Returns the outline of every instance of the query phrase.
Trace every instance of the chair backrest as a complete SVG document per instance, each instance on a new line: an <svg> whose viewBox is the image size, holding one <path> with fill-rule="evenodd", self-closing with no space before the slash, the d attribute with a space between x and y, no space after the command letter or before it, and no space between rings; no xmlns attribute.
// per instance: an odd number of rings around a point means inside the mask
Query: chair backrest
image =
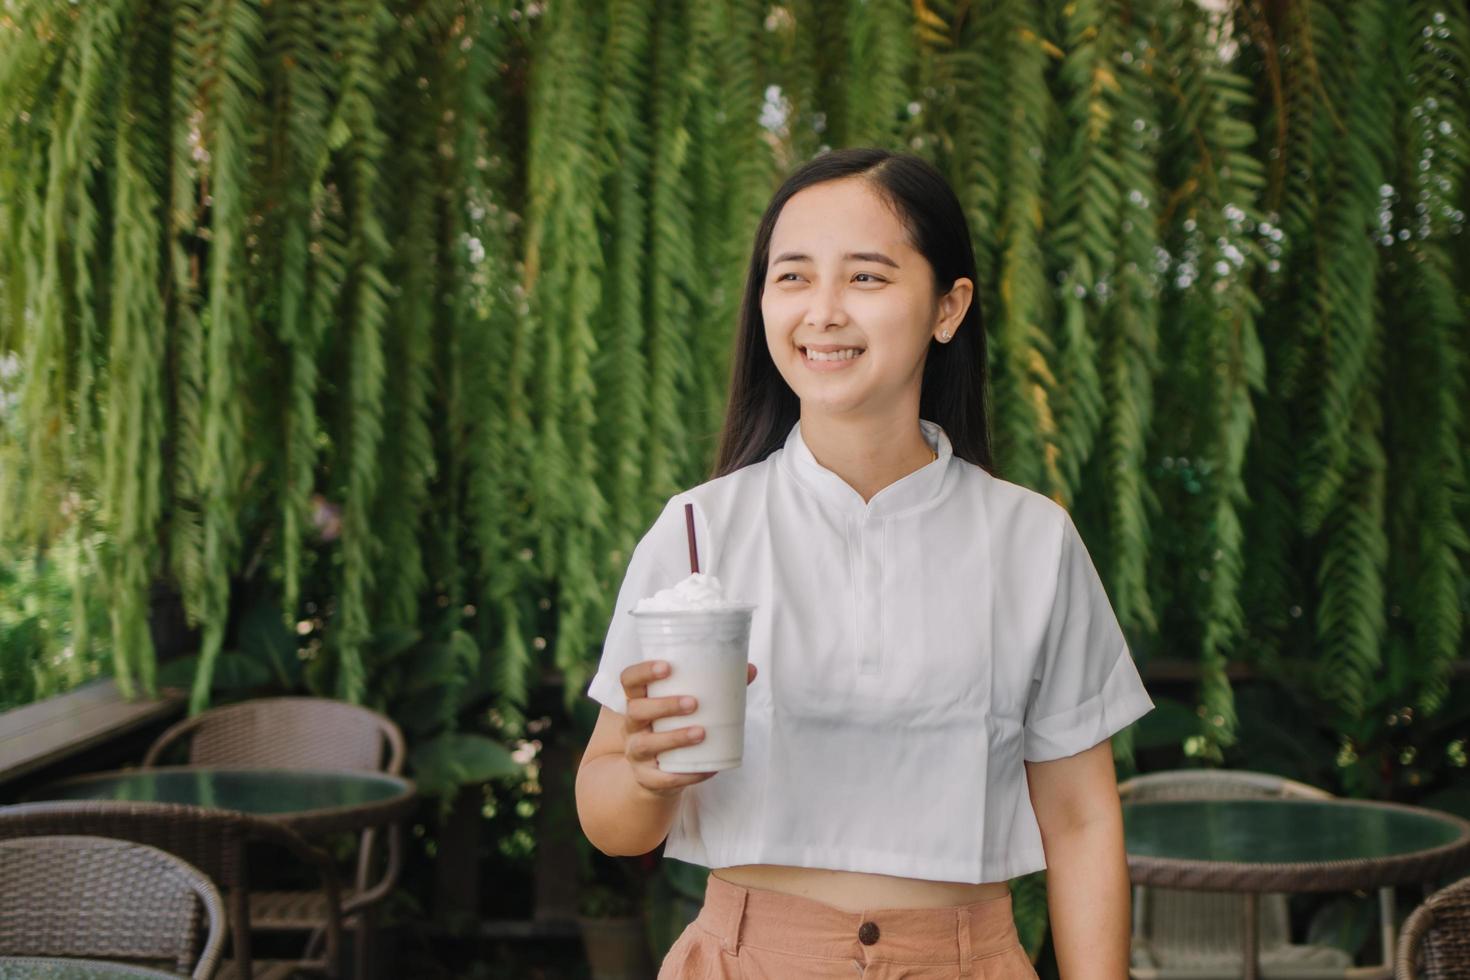
<svg viewBox="0 0 1470 980"><path fill-rule="evenodd" d="M1266 797L1331 799L1334 794L1314 786L1273 774L1242 770L1208 769L1187 769L1157 772L1133 777L1118 785L1118 791L1121 799L1204 799Z"/></svg>
<svg viewBox="0 0 1470 980"><path fill-rule="evenodd" d="M76 835L0 840L0 955L76 957L162 963L199 979L214 976L226 928L220 893L209 879L182 859L153 847L119 839Z"/></svg>
<svg viewBox="0 0 1470 980"><path fill-rule="evenodd" d="M1396 980L1464 980L1470 976L1470 876L1466 876L1429 895L1406 919L1399 937L1396 961Z"/></svg>
<svg viewBox="0 0 1470 980"><path fill-rule="evenodd" d="M266 818L233 811L170 803L68 800L0 806L0 840L59 835L85 835L115 838L156 847L192 865L228 894L236 958L243 962L248 977L250 933L247 897L250 885L248 854L250 845L259 842L287 852L302 866L316 869L328 902L327 961L334 971L340 945L340 904L337 880L329 858L289 828Z"/></svg>
<svg viewBox="0 0 1470 980"><path fill-rule="evenodd" d="M404 744L400 730L390 719L367 708L332 699L299 697L257 699L214 708L172 726L153 743L143 761L144 768L158 765L167 747L183 739L189 739L189 763L203 765L300 769L359 769L401 774L404 760Z"/></svg>
<svg viewBox="0 0 1470 980"><path fill-rule="evenodd" d="M84 835L115 838L143 844L168 852L198 869L220 888L227 890L245 884L246 848L256 821L247 815L180 804L69 800L65 801L24 803L0 807L0 840L59 835Z"/></svg>
<svg viewBox="0 0 1470 980"><path fill-rule="evenodd" d="M1147 941L1156 952L1204 964L1238 962L1242 945L1242 895L1136 886L1134 890L1134 935ZM1241 770L1187 769L1151 773L1130 778L1117 786L1122 801L1149 799L1293 798L1333 798L1331 793L1308 784L1272 774ZM1290 943L1289 908L1284 894L1262 894L1259 900L1259 948L1264 952Z"/></svg>

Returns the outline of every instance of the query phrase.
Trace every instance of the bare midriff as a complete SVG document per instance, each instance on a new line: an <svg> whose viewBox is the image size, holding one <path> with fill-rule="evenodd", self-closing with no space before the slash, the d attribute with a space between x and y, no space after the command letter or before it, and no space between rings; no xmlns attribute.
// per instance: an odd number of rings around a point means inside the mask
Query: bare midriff
<svg viewBox="0 0 1470 980"><path fill-rule="evenodd" d="M1009 883L1004 881L974 884L916 879L877 874L775 865L742 865L714 869L712 873L726 881L746 887L771 890L819 901L847 911L860 911L888 908L934 908L955 906L1002 897L1009 894Z"/></svg>

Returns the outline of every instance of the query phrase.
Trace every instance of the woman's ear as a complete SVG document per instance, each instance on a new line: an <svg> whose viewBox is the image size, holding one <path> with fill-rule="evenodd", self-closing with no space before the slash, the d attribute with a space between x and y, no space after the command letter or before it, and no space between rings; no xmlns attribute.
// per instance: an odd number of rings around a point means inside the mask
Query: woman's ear
<svg viewBox="0 0 1470 980"><path fill-rule="evenodd" d="M939 299L937 319L934 332L935 338L945 342L954 334L969 308L973 295L973 282L967 278L956 279L950 291Z"/></svg>

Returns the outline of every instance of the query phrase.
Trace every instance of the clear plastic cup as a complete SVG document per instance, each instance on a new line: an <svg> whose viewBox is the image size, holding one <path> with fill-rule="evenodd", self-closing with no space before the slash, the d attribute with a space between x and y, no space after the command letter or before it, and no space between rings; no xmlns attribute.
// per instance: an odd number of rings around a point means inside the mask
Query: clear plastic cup
<svg viewBox="0 0 1470 980"><path fill-rule="evenodd" d="M658 767L666 772L697 773L718 771L741 766L743 756L749 638L754 604L713 609L633 611L644 660L664 660L670 664L670 676L649 683L648 697L693 696L698 702L694 712L655 719L651 727L656 733L701 725L706 735L700 742L659 752Z"/></svg>

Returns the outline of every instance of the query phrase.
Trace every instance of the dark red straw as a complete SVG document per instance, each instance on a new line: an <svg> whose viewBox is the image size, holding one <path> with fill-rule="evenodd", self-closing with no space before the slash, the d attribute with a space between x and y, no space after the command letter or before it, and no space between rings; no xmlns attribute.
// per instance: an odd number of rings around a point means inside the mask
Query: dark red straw
<svg viewBox="0 0 1470 980"><path fill-rule="evenodd" d="M686 503L684 507L685 511L687 535L688 539L691 573L700 573L695 533L692 503Z"/></svg>

